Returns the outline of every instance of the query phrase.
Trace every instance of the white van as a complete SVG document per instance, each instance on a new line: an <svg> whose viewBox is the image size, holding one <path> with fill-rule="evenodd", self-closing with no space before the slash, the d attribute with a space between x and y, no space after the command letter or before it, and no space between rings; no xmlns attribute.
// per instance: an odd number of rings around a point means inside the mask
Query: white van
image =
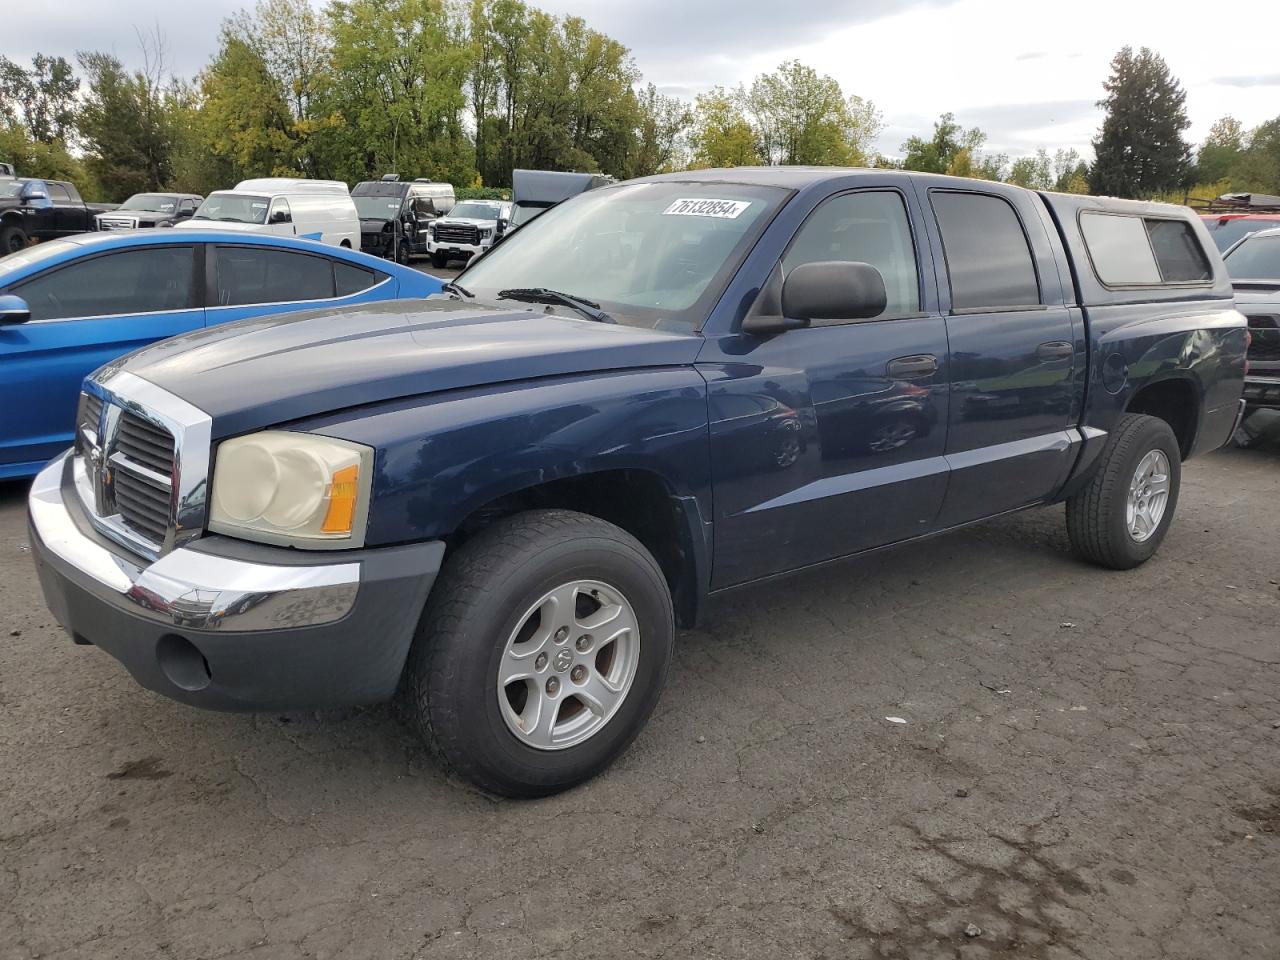
<svg viewBox="0 0 1280 960"><path fill-rule="evenodd" d="M412 194L414 198L424 197L432 200L435 211L441 216L449 214L456 202L455 190L451 183L432 182L427 178L416 178L413 182Z"/></svg>
<svg viewBox="0 0 1280 960"><path fill-rule="evenodd" d="M342 182L283 178L260 178L242 181L231 191L214 191L203 202L190 219L177 224L176 228L213 228L309 238L328 244L354 249L360 249L360 225L358 215L346 184Z"/></svg>

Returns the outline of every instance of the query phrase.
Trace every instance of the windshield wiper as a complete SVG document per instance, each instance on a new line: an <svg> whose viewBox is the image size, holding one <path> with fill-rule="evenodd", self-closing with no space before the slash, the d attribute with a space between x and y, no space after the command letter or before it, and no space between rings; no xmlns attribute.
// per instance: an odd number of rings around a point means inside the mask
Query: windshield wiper
<svg viewBox="0 0 1280 960"><path fill-rule="evenodd" d="M499 299L507 299L525 302L568 306L592 321L604 323L616 323L616 320L600 308L599 304L573 295L542 287L512 288L500 290L497 295Z"/></svg>
<svg viewBox="0 0 1280 960"><path fill-rule="evenodd" d="M456 293L468 299L472 299L474 295L463 287L451 279L442 285L442 291Z"/></svg>

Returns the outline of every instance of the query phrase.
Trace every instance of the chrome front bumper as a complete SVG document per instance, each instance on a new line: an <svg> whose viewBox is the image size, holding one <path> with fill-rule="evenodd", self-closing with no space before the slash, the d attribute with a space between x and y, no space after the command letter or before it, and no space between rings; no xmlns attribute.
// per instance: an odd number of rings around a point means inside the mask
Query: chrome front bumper
<svg viewBox="0 0 1280 960"><path fill-rule="evenodd" d="M93 528L81 507L66 453L40 471L30 490L28 515L32 553L47 606L76 643L96 645L122 663L141 685L177 700L205 708L227 710L308 709L380 702L393 696L427 598L443 561L443 541L318 554L215 536L198 537L152 561L137 557Z"/></svg>
<svg viewBox="0 0 1280 960"><path fill-rule="evenodd" d="M84 532L74 520L64 499L64 480L70 456L69 451L46 466L34 480L28 497L31 525L49 551L137 609L139 615L155 621L201 629L246 631L325 624L345 617L354 605L360 582L360 564L348 563L301 566L270 565L198 552L187 547L178 548L151 563L110 549Z"/></svg>

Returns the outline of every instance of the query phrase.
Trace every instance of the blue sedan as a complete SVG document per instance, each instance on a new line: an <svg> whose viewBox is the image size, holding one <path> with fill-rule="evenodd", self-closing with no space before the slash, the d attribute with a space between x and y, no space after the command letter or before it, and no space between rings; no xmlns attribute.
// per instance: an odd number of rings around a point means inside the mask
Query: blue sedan
<svg viewBox="0 0 1280 960"><path fill-rule="evenodd" d="M48 242L0 259L0 479L32 476L46 461L71 444L80 383L87 374L103 364L154 341L212 325L268 314L380 300L424 297L441 290L441 280L381 259L303 239L209 230L147 230L129 234L90 234Z"/></svg>

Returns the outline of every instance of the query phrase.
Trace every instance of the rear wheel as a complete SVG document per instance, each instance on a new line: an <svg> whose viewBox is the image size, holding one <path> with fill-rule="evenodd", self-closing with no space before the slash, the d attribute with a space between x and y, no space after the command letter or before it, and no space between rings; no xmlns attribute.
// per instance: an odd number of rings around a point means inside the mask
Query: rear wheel
<svg viewBox="0 0 1280 960"><path fill-rule="evenodd" d="M395 261L402 265L410 264L411 254L410 246L408 241L401 241L396 245L395 256Z"/></svg>
<svg viewBox="0 0 1280 960"><path fill-rule="evenodd" d="M0 255L15 253L25 248L28 244L28 237L20 226L6 226L0 229Z"/></svg>
<svg viewBox="0 0 1280 960"><path fill-rule="evenodd" d="M485 790L512 797L544 796L581 783L607 767L636 737L658 701L674 649L674 614L667 584L655 560L641 544L620 528L594 517L566 511L532 511L498 522L461 547L448 563L434 587L406 668L400 696L409 720L450 767Z"/></svg>
<svg viewBox="0 0 1280 960"><path fill-rule="evenodd" d="M1115 569L1129 569L1146 561L1155 553L1171 525L1179 494L1181 457L1177 440L1170 426L1159 418L1128 413L1120 418L1102 455L1102 461L1088 486L1066 502L1066 517L1069 536L1076 551L1091 562Z"/></svg>
<svg viewBox="0 0 1280 960"><path fill-rule="evenodd" d="M433 268L442 269L448 266L448 258L444 253L434 252L430 255Z"/></svg>

